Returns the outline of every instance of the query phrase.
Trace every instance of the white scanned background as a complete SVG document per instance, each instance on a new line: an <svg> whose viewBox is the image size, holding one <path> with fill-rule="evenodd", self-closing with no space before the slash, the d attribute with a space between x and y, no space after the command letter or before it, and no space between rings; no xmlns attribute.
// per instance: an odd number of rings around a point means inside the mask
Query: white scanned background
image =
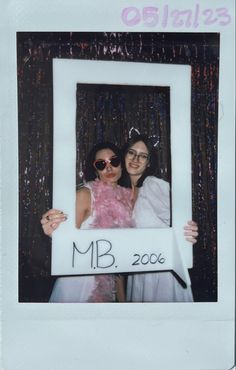
<svg viewBox="0 0 236 370"><path fill-rule="evenodd" d="M1 82L0 91L1 113L1 164L2 168L1 203L1 222L2 226L1 253L2 288L1 295L2 339L2 368L8 370L70 370L74 369L91 370L155 370L176 369L187 370L228 369L233 366L234 340L234 271L235 267L234 250L234 95L234 0L188 0L156 1L130 0L127 5L127 0L101 0L97 2L90 0L50 0L10 0L1 3L0 42L0 72ZM215 32L220 32L220 73L219 102L222 108L219 120L219 130L218 151L219 155L218 180L218 289L219 295L217 303L119 304L19 304L17 291L18 275L18 169L17 146L17 87L16 64L16 32L21 31L115 31L130 32ZM193 9L213 9L215 15L226 9L232 21L224 25L220 22L204 23L202 14L198 23L182 26L171 23L167 25L149 26L141 22L133 27L125 25L121 17L122 10L128 6L134 6L140 9L149 6L163 7L167 4L170 8Z"/></svg>

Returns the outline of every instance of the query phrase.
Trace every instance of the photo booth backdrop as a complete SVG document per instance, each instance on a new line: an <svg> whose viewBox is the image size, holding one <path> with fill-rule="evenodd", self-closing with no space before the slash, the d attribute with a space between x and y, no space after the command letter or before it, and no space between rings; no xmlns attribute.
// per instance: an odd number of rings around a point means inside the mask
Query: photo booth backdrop
<svg viewBox="0 0 236 370"><path fill-rule="evenodd" d="M76 175L77 173L76 185L83 183L83 172L87 155L95 143L106 141L111 141L122 148L129 138L139 132L147 135L150 139L158 154L158 164L157 175L167 181L171 182L170 143L170 87L138 86L110 85L88 84L77 84L77 109L76 120L77 162Z"/></svg>
<svg viewBox="0 0 236 370"><path fill-rule="evenodd" d="M217 301L217 138L218 104L219 52L219 33L102 33L52 32L22 32L17 34L18 109L19 133L19 296L19 302L47 302L55 279L50 276L50 239L43 234L40 223L41 215L52 206L53 114L52 58L71 58L94 60L105 60L156 63L190 64L192 68L191 112L192 145L192 177L193 219L197 221L199 226L198 242L194 247L194 267L190 271L195 302L204 302ZM169 136L167 127L164 123L168 116L159 120L157 135L161 136L160 152L164 153L163 149ZM163 177L170 177L167 154L160 154L160 165ZM106 106L104 99L98 108L96 123L99 128L99 109L103 117ZM149 123L149 135L156 131L155 123ZM159 91L157 99L161 100L163 92ZM181 151L181 131L178 143ZM141 100L148 97L150 90ZM77 128L79 124L77 115ZM110 104L114 102L114 96ZM159 114L163 114L163 108Z"/></svg>

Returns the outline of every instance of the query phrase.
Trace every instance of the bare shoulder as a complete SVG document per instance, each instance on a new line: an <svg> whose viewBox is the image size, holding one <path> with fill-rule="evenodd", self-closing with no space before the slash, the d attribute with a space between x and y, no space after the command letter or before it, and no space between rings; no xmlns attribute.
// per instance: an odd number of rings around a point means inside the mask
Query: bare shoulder
<svg viewBox="0 0 236 370"><path fill-rule="evenodd" d="M78 191L77 189L76 196L77 203L79 201L80 205L81 203L84 204L89 204L90 206L91 197L91 193L89 188L85 187L81 187Z"/></svg>
<svg viewBox="0 0 236 370"><path fill-rule="evenodd" d="M82 197L83 196L87 197L89 196L90 198L91 193L89 188L84 186L82 187L81 188L77 190L76 194L78 197Z"/></svg>

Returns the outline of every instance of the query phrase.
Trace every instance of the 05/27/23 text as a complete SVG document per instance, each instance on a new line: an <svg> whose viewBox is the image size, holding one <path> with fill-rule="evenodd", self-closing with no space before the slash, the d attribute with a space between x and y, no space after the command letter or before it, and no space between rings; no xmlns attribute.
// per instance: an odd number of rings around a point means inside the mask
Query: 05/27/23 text
<svg viewBox="0 0 236 370"><path fill-rule="evenodd" d="M148 27L159 27L164 29L170 26L177 29L184 28L196 28L203 26L207 26L218 25L222 27L231 23L231 18L229 10L225 7L214 8L203 8L197 3L193 8L183 9L173 9L167 4L162 7L148 6L141 8L133 6L127 7L122 10L121 15L122 22L127 26L133 27L138 25L142 25Z"/></svg>

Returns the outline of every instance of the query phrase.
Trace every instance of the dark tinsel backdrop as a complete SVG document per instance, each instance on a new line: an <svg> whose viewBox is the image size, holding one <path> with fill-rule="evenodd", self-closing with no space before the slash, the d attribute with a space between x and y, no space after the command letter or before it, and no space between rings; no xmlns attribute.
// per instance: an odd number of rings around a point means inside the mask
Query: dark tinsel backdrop
<svg viewBox="0 0 236 370"><path fill-rule="evenodd" d="M47 302L55 279L50 276L50 241L42 232L40 222L41 215L52 206L52 165L53 109L52 58L68 58L156 63L190 64L192 68L191 124L192 128L192 177L193 219L197 221L199 226L199 235L198 242L194 247L194 267L190 272L195 302L217 301L217 139L218 93L219 61L219 33L110 33L44 32L17 33L19 149L19 302ZM106 86L80 85L77 94L77 112L76 116L77 132L77 182L80 182L85 154L95 141L106 139L113 141L120 145L126 140L129 130L133 127L151 136L157 141L160 154L160 176L171 181L171 174L169 160L169 93L168 89L146 87L129 91L129 87L110 86L109 90ZM93 109L87 104L93 100Z"/></svg>
<svg viewBox="0 0 236 370"><path fill-rule="evenodd" d="M158 168L157 175L170 182L171 178L170 151L170 91L168 87L109 85L78 84L77 95L77 117L76 121L77 145L77 186L83 181L83 170L87 154L96 142L111 141L121 148L127 140L129 136L138 132L144 133L149 136L153 143L158 149Z"/></svg>

